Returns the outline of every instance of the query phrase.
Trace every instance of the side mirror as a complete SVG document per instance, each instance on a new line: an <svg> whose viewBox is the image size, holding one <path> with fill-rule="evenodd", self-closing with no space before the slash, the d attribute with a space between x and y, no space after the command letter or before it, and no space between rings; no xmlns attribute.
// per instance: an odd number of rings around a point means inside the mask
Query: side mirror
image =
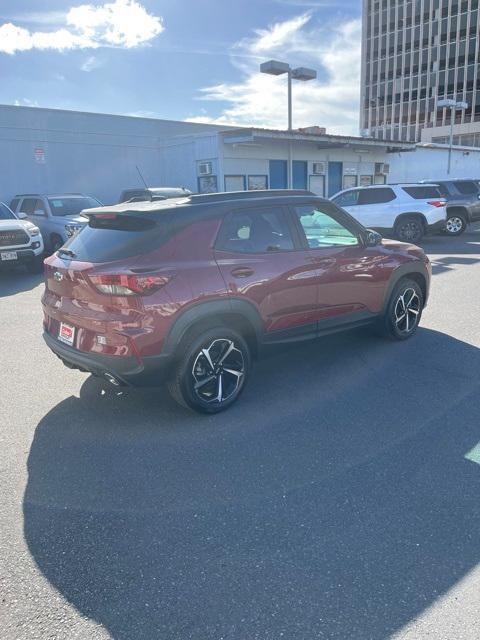
<svg viewBox="0 0 480 640"><path fill-rule="evenodd" d="M44 210L38 210L38 209L34 211L34 215L37 216L41 216L45 217L45 215L46 215Z"/></svg>
<svg viewBox="0 0 480 640"><path fill-rule="evenodd" d="M382 239L382 236L377 232L367 228L367 232L365 238L365 243L367 247L373 247L377 246L381 243Z"/></svg>
<svg viewBox="0 0 480 640"><path fill-rule="evenodd" d="M25 219L27 218L27 214L23 212L19 212L16 214L19 219Z"/></svg>

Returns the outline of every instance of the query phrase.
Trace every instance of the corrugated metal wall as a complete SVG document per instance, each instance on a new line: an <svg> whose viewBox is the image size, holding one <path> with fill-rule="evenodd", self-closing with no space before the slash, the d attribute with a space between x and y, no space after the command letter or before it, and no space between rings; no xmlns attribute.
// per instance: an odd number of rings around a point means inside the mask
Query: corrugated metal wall
<svg viewBox="0 0 480 640"><path fill-rule="evenodd" d="M0 199L8 202L17 193L83 192L98 197L102 202L109 203L117 201L121 189L139 186L140 181L135 165L139 166L148 184L152 186L185 186L196 190L195 145L190 136L204 132L211 133L226 128L192 123L12 106L0 106ZM176 152L171 154L168 162L164 162L166 154L162 149L167 140L177 136L189 136Z"/></svg>

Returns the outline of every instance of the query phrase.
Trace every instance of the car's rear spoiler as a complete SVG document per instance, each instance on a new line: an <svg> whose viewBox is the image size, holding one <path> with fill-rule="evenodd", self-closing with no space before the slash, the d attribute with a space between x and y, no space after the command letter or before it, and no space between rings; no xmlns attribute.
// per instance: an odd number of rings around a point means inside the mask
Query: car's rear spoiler
<svg viewBox="0 0 480 640"><path fill-rule="evenodd" d="M83 211L81 215L87 218L89 227L93 228L138 231L152 228L157 225L158 220L154 217L150 216L138 211L111 211L103 209L91 209Z"/></svg>

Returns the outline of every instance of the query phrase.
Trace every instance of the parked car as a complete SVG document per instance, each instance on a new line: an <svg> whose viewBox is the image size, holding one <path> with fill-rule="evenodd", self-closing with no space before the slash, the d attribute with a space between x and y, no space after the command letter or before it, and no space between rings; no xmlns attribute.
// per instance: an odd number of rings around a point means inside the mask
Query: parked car
<svg viewBox="0 0 480 640"><path fill-rule="evenodd" d="M44 246L41 234L39 228L30 222L22 219L22 214L18 218L7 205L0 202L0 267L24 265L30 273L40 273L43 269L43 256Z"/></svg>
<svg viewBox="0 0 480 640"><path fill-rule="evenodd" d="M393 236L401 241L410 242L419 242L425 234L434 234L444 230L446 222L446 201L441 194L437 186L433 184L393 184L387 185L352 188L343 191L335 195L331 200L344 209L366 227L371 228L386 236Z"/></svg>
<svg viewBox="0 0 480 640"><path fill-rule="evenodd" d="M442 196L447 200L447 215L445 231L448 235L457 236L465 232L469 223L480 221L480 185L478 180L472 179L460 179L456 180L442 180L434 182L438 187ZM423 181L427 184L431 184L431 181Z"/></svg>
<svg viewBox="0 0 480 640"><path fill-rule="evenodd" d="M383 239L331 202L304 191L281 191L195 195L183 200L116 205L87 211L89 225L46 261L46 288L42 299L44 314L44 338L51 349L69 367L91 372L116 385L158 385L165 380L175 400L199 412L214 413L229 407L238 398L249 378L252 360L260 354L264 345L307 339L375 322L391 338L404 341L416 332L429 292L431 265L422 248Z"/></svg>
<svg viewBox="0 0 480 640"><path fill-rule="evenodd" d="M100 201L93 197L81 194L57 194L53 195L29 194L15 195L10 206L13 211L18 214L23 213L32 222L40 228L44 240L46 252L52 253L57 250L75 233L85 226L87 220L79 215L85 209L101 206Z"/></svg>
<svg viewBox="0 0 480 640"><path fill-rule="evenodd" d="M119 203L127 202L155 201L173 198L186 197L193 194L191 191L182 187L178 188L169 188L163 187L161 188L149 188L147 189L143 188L129 189L122 191L119 199Z"/></svg>

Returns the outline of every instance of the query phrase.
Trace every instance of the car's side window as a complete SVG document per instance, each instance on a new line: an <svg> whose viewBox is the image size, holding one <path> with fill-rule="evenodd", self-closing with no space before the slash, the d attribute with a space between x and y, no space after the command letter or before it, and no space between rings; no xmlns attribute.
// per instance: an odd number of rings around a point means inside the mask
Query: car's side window
<svg viewBox="0 0 480 640"><path fill-rule="evenodd" d="M358 204L361 205L380 204L390 202L396 199L395 192L390 188L372 188L360 191L358 200Z"/></svg>
<svg viewBox="0 0 480 640"><path fill-rule="evenodd" d="M14 212L16 212L20 199L18 198L16 198L12 200L10 204L10 209Z"/></svg>
<svg viewBox="0 0 480 640"><path fill-rule="evenodd" d="M345 207L356 206L358 202L359 190L351 190L336 197L332 199L337 205L341 207Z"/></svg>
<svg viewBox="0 0 480 640"><path fill-rule="evenodd" d="M47 215L46 211L45 206L42 200L36 198L34 206L33 215L43 216Z"/></svg>
<svg viewBox="0 0 480 640"><path fill-rule="evenodd" d="M21 205L20 209L20 213L21 211L27 215L32 215L35 209L35 207L37 200L34 198L24 198Z"/></svg>
<svg viewBox="0 0 480 640"><path fill-rule="evenodd" d="M303 206L295 207L295 212L297 216L305 234L309 248L314 249L343 246L357 246L359 242L357 235L333 217L332 212L323 210L321 206L317 205L313 206Z"/></svg>
<svg viewBox="0 0 480 640"><path fill-rule="evenodd" d="M233 212L226 217L222 226L216 248L224 251L244 253L260 253L286 251L295 249L290 229L284 214L281 210L269 209L251 209Z"/></svg>
<svg viewBox="0 0 480 640"><path fill-rule="evenodd" d="M475 195L478 193L478 189L474 182L468 181L459 181L454 183L458 191L463 195Z"/></svg>

